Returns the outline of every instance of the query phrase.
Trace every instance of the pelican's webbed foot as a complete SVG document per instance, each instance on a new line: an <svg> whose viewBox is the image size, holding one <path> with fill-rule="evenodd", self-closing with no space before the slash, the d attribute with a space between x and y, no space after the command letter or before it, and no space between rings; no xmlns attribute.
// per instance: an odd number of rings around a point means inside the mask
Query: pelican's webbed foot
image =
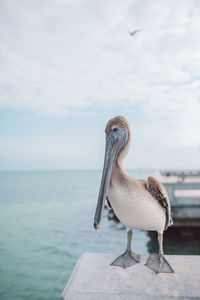
<svg viewBox="0 0 200 300"><path fill-rule="evenodd" d="M127 268L140 262L140 255L138 255L134 253L130 250L126 250L123 254L116 258L111 264L111 265L116 266L118 266L123 268Z"/></svg>
<svg viewBox="0 0 200 300"><path fill-rule="evenodd" d="M162 254L158 254L160 255L149 255L147 262L145 265L151 269L155 271L156 274L161 273L173 273L173 270L171 266L166 259Z"/></svg>

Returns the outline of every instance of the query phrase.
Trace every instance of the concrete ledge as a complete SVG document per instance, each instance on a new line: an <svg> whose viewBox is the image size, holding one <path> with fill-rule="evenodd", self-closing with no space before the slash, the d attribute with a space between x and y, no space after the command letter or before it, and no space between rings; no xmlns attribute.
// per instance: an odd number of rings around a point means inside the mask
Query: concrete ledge
<svg viewBox="0 0 200 300"><path fill-rule="evenodd" d="M129 268L125 269L109 265L118 256L115 254L86 253L81 256L77 263L65 288L61 297L62 300L100 300L110 300L165 299L200 299L200 256L165 256L174 269L175 273L173 274L160 274L156 275L153 271L145 266L147 256L141 256L141 262Z"/></svg>

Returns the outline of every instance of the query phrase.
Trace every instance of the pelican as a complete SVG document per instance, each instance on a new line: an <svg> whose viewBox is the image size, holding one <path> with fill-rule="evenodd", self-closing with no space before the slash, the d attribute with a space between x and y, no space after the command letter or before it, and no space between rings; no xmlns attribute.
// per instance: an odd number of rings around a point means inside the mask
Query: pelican
<svg viewBox="0 0 200 300"><path fill-rule="evenodd" d="M146 180L137 180L132 178L124 171L122 163L129 149L131 141L131 130L128 122L123 116L116 116L108 122L105 130L106 136L106 144L103 171L94 221L94 228L99 229L100 224L102 217L106 199L112 207L119 220L124 224L127 229L127 247L125 252L113 261L111 265L126 268L139 263L140 259L140 255L134 253L131 249L132 229L138 229L152 231L156 231L158 235L159 254L155 255L149 255L146 265L157 273L173 273L173 270L169 263L164 256L163 249L163 232L173 223L171 215L171 210L169 198L165 188L155 177L150 177Z"/></svg>

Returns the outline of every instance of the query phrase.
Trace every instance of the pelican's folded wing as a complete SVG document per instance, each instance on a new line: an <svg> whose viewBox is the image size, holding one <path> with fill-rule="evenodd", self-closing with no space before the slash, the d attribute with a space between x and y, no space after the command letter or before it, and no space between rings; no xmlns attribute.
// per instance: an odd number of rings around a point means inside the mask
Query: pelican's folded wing
<svg viewBox="0 0 200 300"><path fill-rule="evenodd" d="M165 209L166 217L165 229L166 229L171 225L173 224L171 213L171 209L169 197L166 189L163 184L160 183L156 178L152 177L148 177L146 184L146 186L151 195L158 201L161 206Z"/></svg>

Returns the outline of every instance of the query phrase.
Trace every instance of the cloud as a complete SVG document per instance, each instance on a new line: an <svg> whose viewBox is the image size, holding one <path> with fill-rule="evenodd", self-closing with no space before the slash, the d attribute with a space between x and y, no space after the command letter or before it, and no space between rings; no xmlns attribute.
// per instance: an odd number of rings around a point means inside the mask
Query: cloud
<svg viewBox="0 0 200 300"><path fill-rule="evenodd" d="M141 122L135 125L135 129L143 143L149 139L149 147L153 148L156 143L161 143L157 146L163 154L177 153L183 147L191 149L199 147L200 109L200 62L199 58L200 48L200 42L198 38L200 34L200 3L194 0L162 1L158 0L110 1L75 0L71 1L59 0L45 0L38 2L31 0L2 0L0 4L0 34L1 38L0 55L0 109L6 108L32 111L41 115L55 116L66 115L76 112L107 111L126 110L136 107L141 116ZM140 27L142 31L131 37L128 32ZM135 115L128 120L134 124ZM59 139L58 144L63 146ZM142 150L138 148L138 154Z"/></svg>
<svg viewBox="0 0 200 300"><path fill-rule="evenodd" d="M144 108L159 113L161 108L165 109L166 113L180 108L183 102L194 101L198 99L200 78L198 74L200 65L199 57L200 43L197 38L200 32L199 18L200 14L200 4L195 1L143 1L108 1L95 2L90 0L80 1L49 1L45 0L39 3L34 1L9 1L1 1L1 73L0 78L1 90L0 107L21 108L30 109L45 114L61 114L75 109L108 108L133 105L137 103L145 103ZM137 28L144 29L133 38L128 34L128 31ZM196 105L200 111L199 100Z"/></svg>

